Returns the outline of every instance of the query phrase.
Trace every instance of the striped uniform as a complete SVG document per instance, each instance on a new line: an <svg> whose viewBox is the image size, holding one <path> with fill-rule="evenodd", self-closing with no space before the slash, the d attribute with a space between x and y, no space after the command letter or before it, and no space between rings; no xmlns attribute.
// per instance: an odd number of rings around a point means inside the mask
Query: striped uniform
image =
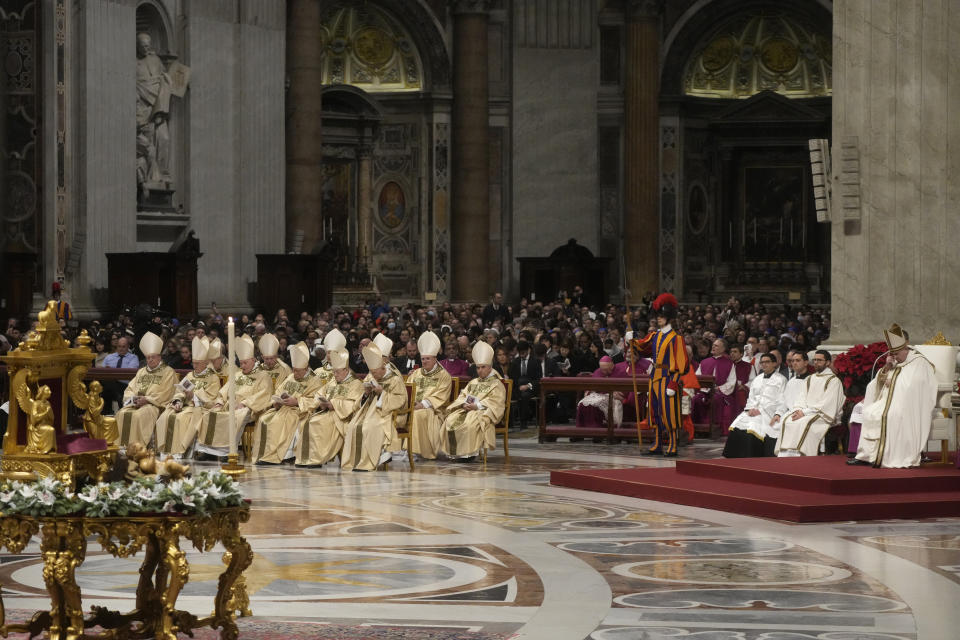
<svg viewBox="0 0 960 640"><path fill-rule="evenodd" d="M650 352L654 363L654 369L650 383L650 417L651 425L656 427L654 443L650 450L653 453L677 454L678 434L682 426L681 410L682 392L681 379L688 367L686 348L682 336L671 328L666 332L659 330L651 333L639 340L634 340L632 345L639 353ZM673 396L667 393L668 388L674 391Z"/></svg>

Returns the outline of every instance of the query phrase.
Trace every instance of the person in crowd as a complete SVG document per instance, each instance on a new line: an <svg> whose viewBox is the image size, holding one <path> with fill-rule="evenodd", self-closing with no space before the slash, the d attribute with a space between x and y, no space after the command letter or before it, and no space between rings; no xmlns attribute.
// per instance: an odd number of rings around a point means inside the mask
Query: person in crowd
<svg viewBox="0 0 960 640"><path fill-rule="evenodd" d="M410 445L414 454L427 459L435 459L442 448L442 427L445 407L451 402L452 377L438 362L437 357L441 345L438 337L432 331L427 331L420 335L417 345L422 362L422 366L412 371L407 378L408 382L414 383L416 392L412 423L410 427Z"/></svg>
<svg viewBox="0 0 960 640"><path fill-rule="evenodd" d="M444 347L444 353L445 357L440 362L446 371L453 377L466 377L470 366L468 362L460 357L459 348L456 340L447 340Z"/></svg>
<svg viewBox="0 0 960 640"><path fill-rule="evenodd" d="M777 449L777 455L782 457L803 455L810 456L817 455L827 431L839 420L845 399L844 387L841 381L828 366L831 360L829 352L825 350L817 350L814 359L814 373L805 378L805 382L798 396L791 405L785 405L782 426L782 433ZM803 353L798 350L792 350L791 354Z"/></svg>
<svg viewBox="0 0 960 640"><path fill-rule="evenodd" d="M731 424L723 452L723 456L729 458L760 457L764 456L764 441L768 428L778 422L777 413L781 406L786 381L785 377L776 372L776 361L772 353L764 353L759 356L762 373L751 382L749 395L744 410Z"/></svg>
<svg viewBox="0 0 960 640"><path fill-rule="evenodd" d="M274 389L272 380L262 369L255 357L255 346L253 340L246 334L235 340L235 352L239 367L234 376L236 405L235 420L236 432L235 437L238 444L246 424L254 422L270 405ZM197 458L203 460L218 459L227 455L231 447L229 413L231 409L229 393L230 384L222 385L217 399L214 405L201 422L196 444ZM220 353L211 348L208 354Z"/></svg>
<svg viewBox="0 0 960 640"><path fill-rule="evenodd" d="M482 312L483 327L489 327L493 325L495 321L499 321L502 325L506 325L512 322L512 315L509 309L503 303L503 298L502 294L498 292L493 295L489 304L485 306Z"/></svg>
<svg viewBox="0 0 960 640"><path fill-rule="evenodd" d="M512 403L515 412L511 419L511 426L513 426L516 418L517 426L521 428L526 428L527 424L534 416L536 398L539 391L539 381L542 376L542 368L540 362L533 356L528 342L522 340L517 343L518 356L509 364L509 377L513 380Z"/></svg>
<svg viewBox="0 0 960 640"><path fill-rule="evenodd" d="M369 371L363 383L364 395L362 405L346 429L340 467L345 470L371 471L390 460L397 434L393 422L393 412L402 408L407 403L407 393L403 379L389 361L389 350L381 351L376 342L382 335L381 344L386 344L390 340L379 333L374 342L363 348L363 357Z"/></svg>
<svg viewBox="0 0 960 640"><path fill-rule="evenodd" d="M865 393L860 436L856 456L846 463L856 465L868 465L878 468L904 468L918 466L929 437L938 390L938 385L933 365L919 352L909 347L906 332L896 323L883 333L889 349L882 368L868 385Z"/></svg>
<svg viewBox="0 0 960 640"><path fill-rule="evenodd" d="M309 367L309 350L303 341L289 347L292 365L291 373L273 389L272 408L265 411L258 420L253 435L253 459L256 464L264 465L277 464L295 458L295 439L319 403L318 393L324 382Z"/></svg>
<svg viewBox="0 0 960 640"><path fill-rule="evenodd" d="M148 332L141 338L139 346L146 359L146 365L139 369L123 394L123 406L116 414L116 422L120 438L119 444L125 447L132 442L139 442L149 447L154 437L155 426L161 412L172 399L178 379L174 370L162 362L161 357L163 342L161 338L152 332Z"/></svg>
<svg viewBox="0 0 960 640"><path fill-rule="evenodd" d="M209 348L209 340L205 338L194 338L191 345L191 356L192 370L178 383L172 400L156 423L157 452L171 454L178 460L192 452L201 421L206 412L212 409L218 398L220 387L219 378L210 370L206 359Z"/></svg>
<svg viewBox="0 0 960 640"><path fill-rule="evenodd" d="M577 405L576 412L576 426L584 428L605 429L607 424L609 407L612 403L613 409L613 422L615 426L619 426L623 419L623 410L624 394L618 391L612 393L612 402L610 397L611 393L596 391L587 391ZM591 374L591 378L612 379L616 377L616 366L609 356L604 355L600 360L598 368Z"/></svg>
<svg viewBox="0 0 960 640"><path fill-rule="evenodd" d="M418 351L418 343L412 340L408 340L403 347L403 352L398 357L394 358L393 362L400 374L405 376L415 369L421 367L421 355Z"/></svg>
<svg viewBox="0 0 960 640"><path fill-rule="evenodd" d="M727 342L719 337L711 344L711 355L701 361L696 371L697 376L714 376L715 386L710 392L702 391L695 394L693 401L693 414L692 418L695 423L710 423L719 425L722 435L726 435L733 418L734 394L737 383L736 365L730 357Z"/></svg>
<svg viewBox="0 0 960 640"><path fill-rule="evenodd" d="M275 389L282 383L283 383L292 372L292 368L278 357L280 343L274 334L266 333L259 338L258 345L261 356L261 369L270 377Z"/></svg>
<svg viewBox="0 0 960 640"><path fill-rule="evenodd" d="M467 462L473 461L482 449L494 449L496 445L495 426L503 419L506 403L506 392L500 375L493 368L492 364L494 353L493 348L484 342L479 342L472 348L472 359L477 369L477 375L461 391L458 397L449 407L443 424L442 453L455 460Z"/></svg>
<svg viewBox="0 0 960 640"><path fill-rule="evenodd" d="M317 410L308 420L302 423L296 439L295 454L295 466L302 468L315 468L325 464L340 454L343 446L345 433L361 404L364 397L364 386L362 381L355 377L349 367L349 352L342 348L327 351L327 364L332 375L320 389Z"/></svg>
<svg viewBox="0 0 960 640"><path fill-rule="evenodd" d="M56 281L52 283L52 288L51 295L56 304L55 311L57 320L65 322L73 320L73 315L70 306L66 301L62 300L62 294L63 290L60 282Z"/></svg>

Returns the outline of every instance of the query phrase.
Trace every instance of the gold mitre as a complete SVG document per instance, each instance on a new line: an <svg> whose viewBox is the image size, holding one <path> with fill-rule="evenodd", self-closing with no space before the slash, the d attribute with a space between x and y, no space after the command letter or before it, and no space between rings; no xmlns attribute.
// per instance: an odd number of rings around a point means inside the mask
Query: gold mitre
<svg viewBox="0 0 960 640"><path fill-rule="evenodd" d="M279 349L279 341L274 334L267 333L260 338L258 344L262 357L274 357L278 355Z"/></svg>
<svg viewBox="0 0 960 640"><path fill-rule="evenodd" d="M384 367L384 357L382 352L375 343L372 342L363 348L362 352L362 356L369 370L372 371Z"/></svg>
<svg viewBox="0 0 960 640"><path fill-rule="evenodd" d="M890 329L884 330L884 338L890 352L895 352L907 346L906 332L897 324L895 323L891 325Z"/></svg>
<svg viewBox="0 0 960 640"><path fill-rule="evenodd" d="M336 371L337 370L347 368L349 356L349 353L343 349L334 349L327 353L328 360L332 369Z"/></svg>

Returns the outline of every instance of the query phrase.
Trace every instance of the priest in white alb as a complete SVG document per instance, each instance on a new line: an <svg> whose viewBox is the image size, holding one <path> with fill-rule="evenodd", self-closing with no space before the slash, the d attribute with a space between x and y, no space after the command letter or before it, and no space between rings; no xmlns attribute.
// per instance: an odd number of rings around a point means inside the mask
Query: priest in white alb
<svg viewBox="0 0 960 640"><path fill-rule="evenodd" d="M285 460L294 458L294 442L300 428L308 419L319 403L318 392L323 382L309 367L309 350L305 343L301 342L289 347L292 367L292 373L277 386L272 397L273 408L265 412L258 420L253 436L253 459L256 464L279 464Z"/></svg>
<svg viewBox="0 0 960 640"><path fill-rule="evenodd" d="M814 373L808 376L799 396L791 407L787 408L783 416L782 430L777 449L777 455L781 457L798 456L818 456L821 443L828 430L839 420L845 400L845 395L842 382L829 367L831 356L827 350L818 350L814 358Z"/></svg>
<svg viewBox="0 0 960 640"><path fill-rule="evenodd" d="M193 371L187 374L177 385L173 400L157 422L156 428L157 450L162 453L171 454L178 459L192 451L202 418L208 410L212 409L218 398L220 387L219 377L208 367L207 355L209 348L209 339L195 337L192 342L192 361Z"/></svg>
<svg viewBox="0 0 960 640"><path fill-rule="evenodd" d="M148 447L151 443L160 413L173 398L178 378L174 370L162 362L161 355L163 340L152 332L147 332L140 340L140 349L146 360L146 366L140 368L125 390L123 397L123 407L117 412L115 417L120 439L119 444L124 447L133 442L139 442Z"/></svg>
<svg viewBox="0 0 960 640"><path fill-rule="evenodd" d="M398 438L393 422L395 411L403 408L407 402L406 386L402 377L386 360L387 356L372 342L363 348L362 354L369 371L364 381L364 399L361 407L345 431L341 462L341 467L346 470L372 471L391 458L390 447Z"/></svg>
<svg viewBox="0 0 960 640"><path fill-rule="evenodd" d="M496 442L495 426L504 416L506 397L506 391L501 377L492 367L494 349L486 342L478 341L472 350L472 357L478 376L471 380L461 391L458 397L450 406L443 425L442 451L451 458L468 461L473 459L483 449L494 449Z"/></svg>
<svg viewBox="0 0 960 640"><path fill-rule="evenodd" d="M343 446L345 431L360 407L364 396L364 386L362 381L355 377L349 367L349 352L344 349L333 349L325 353L332 377L319 390L317 411L301 425L296 441L295 452L295 464L302 469L321 466L340 454Z"/></svg>
<svg viewBox="0 0 960 640"><path fill-rule="evenodd" d="M884 332L888 350L884 365L876 376L868 385L864 396L861 432L856 457L848 460L848 464L871 465L876 468L902 468L918 466L929 436L938 390L934 366L921 354L908 346L906 335L902 328L895 324Z"/></svg>
<svg viewBox="0 0 960 640"><path fill-rule="evenodd" d="M451 389L453 384L451 376L438 362L437 355L441 348L441 343L437 335L430 331L426 331L418 338L417 345L421 360L421 366L408 374L407 381L415 384L415 401L412 424L410 428L410 445L414 453L426 459L435 459L442 446L442 436L441 431L445 408L450 402Z"/></svg>

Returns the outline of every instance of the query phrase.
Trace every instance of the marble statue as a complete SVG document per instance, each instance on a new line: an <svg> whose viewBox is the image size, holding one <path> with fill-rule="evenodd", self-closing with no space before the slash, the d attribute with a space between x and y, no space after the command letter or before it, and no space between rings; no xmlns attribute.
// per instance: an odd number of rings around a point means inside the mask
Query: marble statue
<svg viewBox="0 0 960 640"><path fill-rule="evenodd" d="M168 122L172 92L172 82L163 62L153 49L150 35L141 32L137 34L136 49L137 54L136 81L137 98L136 109L137 137L136 142L138 191L144 200L152 190L170 190L172 180L169 173L170 139Z"/></svg>

